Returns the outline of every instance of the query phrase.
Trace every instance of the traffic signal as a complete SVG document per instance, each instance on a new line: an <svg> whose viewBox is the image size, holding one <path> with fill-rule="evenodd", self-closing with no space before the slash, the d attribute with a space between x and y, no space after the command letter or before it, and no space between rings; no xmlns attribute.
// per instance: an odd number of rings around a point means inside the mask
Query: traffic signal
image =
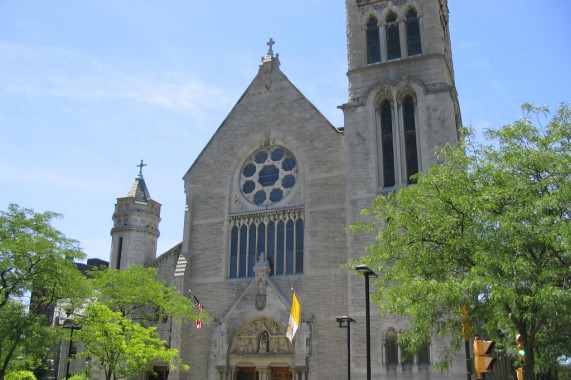
<svg viewBox="0 0 571 380"><path fill-rule="evenodd" d="M486 341L480 340L476 337L473 343L474 353L474 364L475 368L478 378L482 378L482 374L485 372L489 372L496 358L490 357L485 355L489 353L495 344L495 342L491 341Z"/></svg>
<svg viewBox="0 0 571 380"><path fill-rule="evenodd" d="M518 368L516 373L517 375L517 380L524 380L523 371L523 369L522 368Z"/></svg>
<svg viewBox="0 0 571 380"><path fill-rule="evenodd" d="M525 343L524 340L523 336L521 334L517 334L516 337L517 348L519 356L521 361L525 361L525 357L526 353L524 343Z"/></svg>

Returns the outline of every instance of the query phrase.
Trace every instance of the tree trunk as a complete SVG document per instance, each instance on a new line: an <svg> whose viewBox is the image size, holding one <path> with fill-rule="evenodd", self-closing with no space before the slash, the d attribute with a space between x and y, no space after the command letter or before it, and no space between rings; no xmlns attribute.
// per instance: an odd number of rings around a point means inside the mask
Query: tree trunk
<svg viewBox="0 0 571 380"><path fill-rule="evenodd" d="M526 353L525 358L523 365L524 373L524 380L535 380L534 363L535 365L535 357L533 349L533 344L534 338L532 335L525 343L525 349Z"/></svg>

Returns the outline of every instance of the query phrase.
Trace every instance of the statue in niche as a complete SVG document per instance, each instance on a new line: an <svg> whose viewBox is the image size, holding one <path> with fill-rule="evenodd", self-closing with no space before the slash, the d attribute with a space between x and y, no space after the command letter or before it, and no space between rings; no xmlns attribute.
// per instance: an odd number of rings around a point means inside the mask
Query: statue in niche
<svg viewBox="0 0 571 380"><path fill-rule="evenodd" d="M269 272L268 271L269 269L266 256L264 252L259 254L259 258L254 268L254 270L258 279L257 293L255 297L255 306L257 310L261 311L265 309L266 305L266 282L265 278Z"/></svg>
<svg viewBox="0 0 571 380"><path fill-rule="evenodd" d="M258 352L260 353L264 353L268 352L269 340L269 335L267 331L265 331L260 334L259 341L259 348Z"/></svg>

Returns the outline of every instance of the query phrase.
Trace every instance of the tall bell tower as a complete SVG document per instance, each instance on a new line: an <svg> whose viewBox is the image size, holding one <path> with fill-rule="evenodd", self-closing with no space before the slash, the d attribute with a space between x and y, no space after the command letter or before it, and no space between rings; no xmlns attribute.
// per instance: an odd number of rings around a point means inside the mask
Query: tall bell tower
<svg viewBox="0 0 571 380"><path fill-rule="evenodd" d="M346 0L348 55L349 101L344 107L347 157L351 157L349 172L356 176L350 183L355 182L371 196L411 184L410 176L419 171L425 172L435 163L434 148L456 142L461 121L455 85L448 22L448 11L447 0Z"/></svg>
<svg viewBox="0 0 571 380"><path fill-rule="evenodd" d="M426 171L437 163L435 148L457 143L461 120L455 83L449 31L447 0L346 0L346 17L349 93L348 102L340 107L344 111L347 179L346 192L347 226L364 220L359 211L371 206L373 198L413 184L412 174ZM447 377L429 368L436 358L429 357L442 349L436 338L426 350L416 355L411 363L403 364L402 352L387 343L405 326L405 322L396 318L372 318L372 357L378 360L373 367L373 378L380 378L392 371L401 372L406 379L457 378L462 372L461 362L454 363ZM363 307L364 300L363 279L351 273L348 277L349 289L349 315L361 322L365 317ZM364 255L367 247L374 243L374 237L364 234L347 236L347 261L352 262ZM355 356L356 368L364 368L364 358ZM370 316L377 315L374 304ZM407 368L415 368L407 373Z"/></svg>
<svg viewBox="0 0 571 380"><path fill-rule="evenodd" d="M142 174L142 168L146 165L141 161L139 173L126 197L118 198L113 216L114 226L111 231L112 244L109 267L113 269L125 269L133 265L139 265L144 266L156 258L157 240L159 236L160 209L162 205L151 198Z"/></svg>

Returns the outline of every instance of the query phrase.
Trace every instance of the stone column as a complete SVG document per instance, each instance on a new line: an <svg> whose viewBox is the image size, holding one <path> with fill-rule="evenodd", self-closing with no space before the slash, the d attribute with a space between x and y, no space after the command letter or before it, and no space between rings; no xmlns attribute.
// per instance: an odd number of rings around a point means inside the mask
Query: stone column
<svg viewBox="0 0 571 380"><path fill-rule="evenodd" d="M235 367L231 369L231 380L236 380L237 376L237 374L239 370L237 367Z"/></svg>
<svg viewBox="0 0 571 380"><path fill-rule="evenodd" d="M291 369L293 374L293 380L305 380L307 379L307 375L308 369L305 367L297 367Z"/></svg>
<svg viewBox="0 0 571 380"><path fill-rule="evenodd" d="M408 56L407 36L406 23L406 18L404 17L399 17L397 20L399 31L400 48L401 52L401 58L407 58Z"/></svg>
<svg viewBox="0 0 571 380"><path fill-rule="evenodd" d="M227 380L228 372L229 374L229 369L226 367L217 367L217 370L219 374L219 380Z"/></svg>
<svg viewBox="0 0 571 380"><path fill-rule="evenodd" d="M378 27L379 25L380 39L381 60L381 62L386 62L388 58L387 47L386 26L386 22L379 22Z"/></svg>
<svg viewBox="0 0 571 380"><path fill-rule="evenodd" d="M259 375L259 380L271 380L271 368L267 367L257 367L256 370L258 371Z"/></svg>

